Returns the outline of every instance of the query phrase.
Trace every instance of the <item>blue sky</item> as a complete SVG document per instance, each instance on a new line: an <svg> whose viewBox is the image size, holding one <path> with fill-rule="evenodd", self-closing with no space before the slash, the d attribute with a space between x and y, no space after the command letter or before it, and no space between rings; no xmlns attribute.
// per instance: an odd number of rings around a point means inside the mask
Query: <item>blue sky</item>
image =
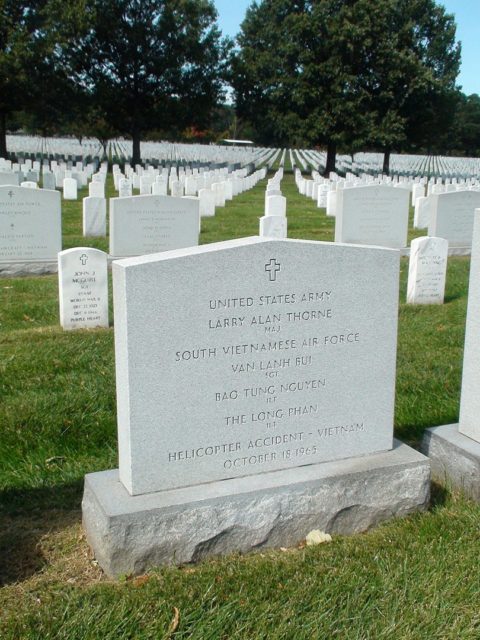
<svg viewBox="0 0 480 640"><path fill-rule="evenodd" d="M457 27L457 40L462 41L462 63L458 83L466 94L476 93L480 94L480 0L439 0L437 4L443 4L448 12L455 15ZM214 0L219 14L219 25L225 35L234 36L238 33L240 25L244 17L247 7L251 4L250 0Z"/></svg>

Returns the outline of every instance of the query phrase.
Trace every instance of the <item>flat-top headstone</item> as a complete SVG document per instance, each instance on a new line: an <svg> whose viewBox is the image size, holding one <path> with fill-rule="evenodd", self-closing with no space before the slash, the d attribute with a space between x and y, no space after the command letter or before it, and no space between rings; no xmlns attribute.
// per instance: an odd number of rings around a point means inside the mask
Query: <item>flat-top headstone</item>
<svg viewBox="0 0 480 640"><path fill-rule="evenodd" d="M480 443L480 323L480 210L476 209L475 214L475 222L472 249L466 325L462 383L459 424L459 432ZM480 486L480 478L476 481Z"/></svg>
<svg viewBox="0 0 480 640"><path fill-rule="evenodd" d="M268 215L260 218L259 225L259 235L262 237L267 237L281 239L285 239L287 236L287 217L284 215Z"/></svg>
<svg viewBox="0 0 480 640"><path fill-rule="evenodd" d="M119 197L131 197L132 195L132 184L130 180L128 179L120 179L119 182Z"/></svg>
<svg viewBox="0 0 480 640"><path fill-rule="evenodd" d="M108 327L108 299L107 254L99 250L85 247L65 250L58 254L59 304L60 310L60 325L67 330L100 327Z"/></svg>
<svg viewBox="0 0 480 640"><path fill-rule="evenodd" d="M59 192L42 189L32 189L15 186L0 186L0 261L5 262L45 260L56 260L58 252L61 251L61 204Z"/></svg>
<svg viewBox="0 0 480 640"><path fill-rule="evenodd" d="M105 186L103 182L99 181L93 181L88 184L89 191L89 197L104 198L105 196Z"/></svg>
<svg viewBox="0 0 480 640"><path fill-rule="evenodd" d="M43 173L42 180L42 184L44 189L51 190L55 190L56 186L55 176L52 172L48 171L44 171Z"/></svg>
<svg viewBox="0 0 480 640"><path fill-rule="evenodd" d="M265 206L265 216L286 216L286 198L280 195L270 195L266 197Z"/></svg>
<svg viewBox="0 0 480 640"><path fill-rule="evenodd" d="M399 253L393 250L291 240L269 240L255 237L120 261L113 265L120 477L127 490L134 495L389 450L392 446L398 297Z"/></svg>
<svg viewBox="0 0 480 640"><path fill-rule="evenodd" d="M73 200L77 200L78 189L78 185L76 179L69 177L71 178L64 178L63 183L63 195L64 199Z"/></svg>
<svg viewBox="0 0 480 640"><path fill-rule="evenodd" d="M474 214L475 209L480 207L480 192L470 191L460 191L452 193L444 193L431 195L432 203L430 221L428 228L428 235L441 237L447 239L451 247L466 246L471 246L472 242Z"/></svg>
<svg viewBox="0 0 480 640"><path fill-rule="evenodd" d="M200 203L200 217L211 217L215 216L215 193L210 189L205 188L203 189L199 189L198 194L199 199Z"/></svg>
<svg viewBox="0 0 480 640"><path fill-rule="evenodd" d="M407 303L416 304L443 304L444 298L448 253L448 241L442 238L421 237L413 240L411 244L409 266L407 293Z"/></svg>
<svg viewBox="0 0 480 640"><path fill-rule="evenodd" d="M335 241L398 248L406 246L407 242L410 191L405 188L394 188L382 185L376 185L337 190Z"/></svg>
<svg viewBox="0 0 480 640"><path fill-rule="evenodd" d="M414 228L425 229L429 227L432 207L432 197L417 197L414 207L414 219L413 224Z"/></svg>
<svg viewBox="0 0 480 640"><path fill-rule="evenodd" d="M95 197L91 196L83 199L83 236L100 237L106 237L106 199L102 197ZM101 184L99 183L90 183L93 184Z"/></svg>
<svg viewBox="0 0 480 640"><path fill-rule="evenodd" d="M117 257L132 256L158 252L197 245L200 225L198 199L178 198L167 196L135 196L128 198L111 198L110 203L110 255Z"/></svg>

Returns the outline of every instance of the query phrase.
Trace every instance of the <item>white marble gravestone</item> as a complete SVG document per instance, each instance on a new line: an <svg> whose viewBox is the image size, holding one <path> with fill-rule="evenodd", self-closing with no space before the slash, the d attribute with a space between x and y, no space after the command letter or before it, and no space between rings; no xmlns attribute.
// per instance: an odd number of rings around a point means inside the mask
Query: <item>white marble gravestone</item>
<svg viewBox="0 0 480 640"><path fill-rule="evenodd" d="M198 194L199 199L200 203L200 217L211 217L215 216L215 193L210 189L205 188L203 189L199 189Z"/></svg>
<svg viewBox="0 0 480 640"><path fill-rule="evenodd" d="M466 326L461 399L460 407L459 432L480 443L480 302L480 209L476 209L475 214L475 234L473 240L471 263ZM480 476L478 482L480 488Z"/></svg>
<svg viewBox="0 0 480 640"><path fill-rule="evenodd" d="M91 196L83 199L83 236L100 237L106 237L106 199L102 197L95 197ZM90 183L93 184L101 184L99 183Z"/></svg>
<svg viewBox="0 0 480 640"><path fill-rule="evenodd" d="M15 186L0 186L0 262L56 261L57 255L61 248L61 207L60 196L59 192L42 189L32 189Z"/></svg>
<svg viewBox="0 0 480 640"><path fill-rule="evenodd" d="M448 253L448 241L442 238L426 237L421 237L412 240L410 252L407 293L407 303L416 304L443 304L444 298Z"/></svg>
<svg viewBox="0 0 480 640"><path fill-rule="evenodd" d="M272 196L267 196L265 204L265 216L286 216L286 198L280 195L274 195Z"/></svg>
<svg viewBox="0 0 480 640"><path fill-rule="evenodd" d="M56 186L55 175L50 171L44 171L42 177L42 184L44 189L51 190L55 190Z"/></svg>
<svg viewBox="0 0 480 640"><path fill-rule="evenodd" d="M182 182L178 180L173 180L170 185L171 195L173 197L181 198L184 194L184 190Z"/></svg>
<svg viewBox="0 0 480 640"><path fill-rule="evenodd" d="M199 206L199 199L178 198L167 196L134 196L130 198L110 198L110 255L117 257L141 255L197 245L200 225Z"/></svg>
<svg viewBox="0 0 480 640"><path fill-rule="evenodd" d="M459 423L444 425L426 429L421 448L431 459L432 473L436 479L480 502L480 355L480 208L474 212L474 226L468 300L460 407ZM447 192L446 196L453 195Z"/></svg>
<svg viewBox="0 0 480 640"><path fill-rule="evenodd" d="M63 195L64 199L69 200L76 200L77 198L78 186L77 181L73 178L63 178Z"/></svg>
<svg viewBox="0 0 480 640"><path fill-rule="evenodd" d="M398 252L298 241L269 241L253 238L114 263L118 416L119 424L120 478L132 495L244 475L387 450L392 447L392 435L395 371ZM310 453L290 459L270 436L285 436L285 442L311 449ZM189 400L178 405L177 392L189 385ZM266 439L249 448L249 443L259 437ZM156 318L151 326L140 318ZM248 454L255 455L256 462L248 463ZM204 452L190 458L190 451ZM212 445L215 454L204 453ZM215 448L229 442L227 449ZM196 425L193 430L179 426ZM354 278L361 269L362 277Z"/></svg>
<svg viewBox="0 0 480 640"><path fill-rule="evenodd" d="M0 171L0 186L9 185L16 186L14 185L19 185L19 178L18 173L11 171Z"/></svg>
<svg viewBox="0 0 480 640"><path fill-rule="evenodd" d="M430 223L431 212L432 208L432 197L417 197L414 207L414 219L413 224L414 228L423 229L427 229Z"/></svg>
<svg viewBox="0 0 480 640"><path fill-rule="evenodd" d="M393 188L389 186L374 185L337 190L335 241L359 244L367 244L395 248L406 247L407 241L410 192L407 188Z"/></svg>
<svg viewBox="0 0 480 640"><path fill-rule="evenodd" d="M89 196L92 197L101 198L105 198L105 186L103 182L99 181L93 181L88 184L89 191Z"/></svg>
<svg viewBox="0 0 480 640"><path fill-rule="evenodd" d="M268 215L259 219L259 235L262 237L267 237L281 239L285 239L287 236L287 217L284 215Z"/></svg>
<svg viewBox="0 0 480 640"><path fill-rule="evenodd" d="M120 179L119 182L119 197L123 198L124 197L132 197L132 184L130 180L128 179Z"/></svg>
<svg viewBox="0 0 480 640"><path fill-rule="evenodd" d="M476 208L480 207L480 192L472 191L458 191L456 192L436 194L430 196L432 200L431 214L428 229L428 235L441 237L447 239L450 247L469 247L472 243L474 212Z"/></svg>
<svg viewBox="0 0 480 640"><path fill-rule="evenodd" d="M108 327L108 290L107 267L107 254L97 249L83 247L65 250L58 254L59 305L60 311L60 323L63 328L68 330L100 327Z"/></svg>
<svg viewBox="0 0 480 640"><path fill-rule="evenodd" d="M119 261L113 264L118 433L120 469L87 475L82 506L84 527L99 563L109 575L139 573L156 564L188 562L228 551L297 544L314 527L344 533L359 532L385 519L426 507L429 493L429 463L421 454L393 441L393 425L399 261L399 251L305 241L264 239L254 237Z"/></svg>

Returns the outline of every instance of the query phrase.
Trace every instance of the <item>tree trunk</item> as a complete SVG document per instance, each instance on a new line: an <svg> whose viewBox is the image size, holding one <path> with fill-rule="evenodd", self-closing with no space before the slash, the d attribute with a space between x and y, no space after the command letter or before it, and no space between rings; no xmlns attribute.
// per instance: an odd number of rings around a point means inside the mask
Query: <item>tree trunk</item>
<svg viewBox="0 0 480 640"><path fill-rule="evenodd" d="M134 166L141 163L140 142L140 133L135 131L132 135L132 141L133 145L132 154L132 165Z"/></svg>
<svg viewBox="0 0 480 640"><path fill-rule="evenodd" d="M329 142L327 148L327 156L326 167L324 172L324 176L328 178L331 172L335 172L336 168L336 144L332 142Z"/></svg>
<svg viewBox="0 0 480 640"><path fill-rule="evenodd" d="M0 112L0 158L4 158L7 159L7 154L6 133L6 116L5 112Z"/></svg>
<svg viewBox="0 0 480 640"><path fill-rule="evenodd" d="M386 175L389 175L390 169L390 160L391 150L388 148L384 150L384 157L382 173Z"/></svg>

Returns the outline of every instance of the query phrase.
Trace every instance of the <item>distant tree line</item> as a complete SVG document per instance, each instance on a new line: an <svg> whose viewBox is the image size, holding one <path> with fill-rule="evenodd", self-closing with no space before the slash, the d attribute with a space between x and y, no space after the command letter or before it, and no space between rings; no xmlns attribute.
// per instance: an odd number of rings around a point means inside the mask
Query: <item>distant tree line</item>
<svg viewBox="0 0 480 640"><path fill-rule="evenodd" d="M220 34L213 0L0 0L0 156L6 154L6 130L21 130L42 135L70 134L78 137L95 136L105 145L109 138L123 136L133 140L133 162L139 161L141 139L212 141L226 136L252 138L257 144L325 148L327 152L327 172L334 169L336 152L353 153L362 150L384 151L384 170L388 172L391 151L480 155L480 99L477 95L465 96L456 85L461 51L454 20L436 0L262 0L250 4L235 45ZM227 98L229 85L233 104Z"/></svg>

